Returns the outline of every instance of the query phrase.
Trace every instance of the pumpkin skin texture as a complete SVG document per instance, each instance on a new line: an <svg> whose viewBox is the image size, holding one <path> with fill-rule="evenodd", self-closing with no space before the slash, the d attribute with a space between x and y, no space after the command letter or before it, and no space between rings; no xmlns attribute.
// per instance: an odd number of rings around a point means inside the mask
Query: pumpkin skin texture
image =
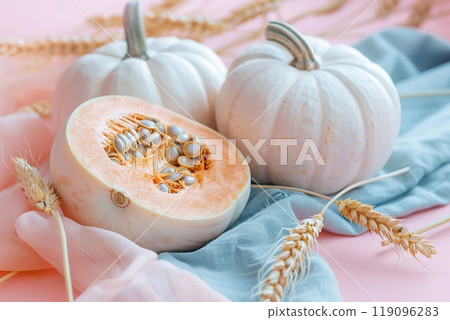
<svg viewBox="0 0 450 320"><path fill-rule="evenodd" d="M218 131L231 139L237 139L237 146L245 156L249 156L252 176L258 183L270 183L308 189L327 194L334 193L352 183L375 175L387 161L399 132L401 110L398 94L390 77L382 68L371 62L355 49L346 45L330 45L327 41L310 36L301 36L289 26L278 22L271 22L266 32L267 41L250 47L242 53L232 62L217 101L216 118ZM310 148L306 150L310 157L296 163L306 139L312 139L325 164L321 165ZM247 139L255 146L259 139L267 139L258 152L267 165L257 163L241 139ZM287 145L287 163L283 164L281 160L282 147L271 145L270 138L284 139L295 139L297 145ZM304 46L305 40L309 47Z"/></svg>
<svg viewBox="0 0 450 320"><path fill-rule="evenodd" d="M58 84L53 97L54 112L53 119L56 128L60 128L76 107L85 101L97 97L110 94L134 96L165 107L210 127L215 127L215 121L214 110L216 97L225 78L226 69L220 58L209 48L192 40L170 37L150 38L144 39L143 23L138 2L127 4L124 16L124 23L126 31L127 42L123 41L112 42L77 60L63 75Z"/></svg>
<svg viewBox="0 0 450 320"><path fill-rule="evenodd" d="M243 162L243 156L230 142L217 132L203 125L198 124L174 112L135 98L119 96L107 96L89 100L80 106L73 112L66 125L57 135L51 150L50 163L50 170L52 182L62 201L61 208L66 216L81 224L98 227L119 233L140 245L156 252L191 250L198 248L219 235L238 218L245 206L250 192L250 172L248 166L230 164L229 157L236 155L238 162ZM122 116L137 113L157 118L164 124L175 124L204 141L214 139L223 141L223 154L213 161L212 169L201 171L199 181L189 187L177 193L162 192L154 181L150 166L124 166L111 161L104 149L104 130Z"/></svg>

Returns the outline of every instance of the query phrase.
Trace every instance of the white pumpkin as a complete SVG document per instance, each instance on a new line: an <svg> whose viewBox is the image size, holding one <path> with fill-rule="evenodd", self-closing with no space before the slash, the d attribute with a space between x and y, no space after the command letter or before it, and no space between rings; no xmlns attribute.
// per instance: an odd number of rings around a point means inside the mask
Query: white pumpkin
<svg viewBox="0 0 450 320"><path fill-rule="evenodd" d="M301 36L289 25L279 22L270 22L266 32L266 42L251 46L232 62L225 82L219 95L216 107L217 130L229 138L237 139L237 146L249 160L253 178L259 183L271 183L309 189L327 194L335 192L356 181L375 175L388 160L399 132L400 122L400 104L398 94L390 77L382 68L370 61L354 48L346 45L331 45L325 40L310 36Z"/></svg>
<svg viewBox="0 0 450 320"><path fill-rule="evenodd" d="M112 94L134 96L165 107L203 124L215 128L214 108L217 94L225 78L226 69L220 58L209 48L192 40L169 37L151 38L145 39L141 9L138 2L128 3L124 13L124 22L126 41L112 42L77 60L61 78L54 93L53 100L54 109L53 114L55 127L59 128L68 118L74 109L85 101L95 97Z"/></svg>

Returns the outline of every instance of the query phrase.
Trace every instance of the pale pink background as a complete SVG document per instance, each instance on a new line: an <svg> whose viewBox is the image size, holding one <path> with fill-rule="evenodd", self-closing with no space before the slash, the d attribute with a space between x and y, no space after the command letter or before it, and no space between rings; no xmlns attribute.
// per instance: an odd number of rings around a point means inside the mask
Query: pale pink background
<svg viewBox="0 0 450 320"><path fill-rule="evenodd" d="M319 253L328 261L338 280L341 294L344 301L430 301L450 301L450 248L448 244L450 236L450 223L427 233L438 250L438 255L431 260L421 259L422 264L405 254L398 254L391 249L380 247L378 236L366 234L356 237L337 236L326 232L322 233L319 240ZM120 13L126 1L122 0L42 0L38 1L26 0L3 1L0 13L0 38L21 37L29 39L50 36L86 33L92 33L93 28L86 23L87 15L114 13ZM65 301L63 278L54 270L23 272L0 285L0 301ZM358 16L352 13L370 5L371 1L360 1L352 0L338 16L318 18L310 18L294 25L304 33L317 32L328 26L343 20L348 25ZM180 12L220 17L244 1L223 1L189 0L189 4L179 8ZM407 217L405 223L411 230L450 214L450 205L419 212ZM350 43L383 27L396 24L404 18L405 14L397 14L385 21L355 30L344 36L340 41ZM328 1L299 1L287 0L279 13L271 14L269 18L278 19L287 18L314 5L324 4ZM422 29L450 40L450 17L433 20L424 24ZM17 90L18 98L23 104L45 97L48 93L33 93L29 97L25 91ZM219 48L221 44L239 33L231 33L206 42L214 48ZM247 31L261 26L262 19L242 26L241 30ZM242 48L249 44L245 44L235 50L222 57L227 63ZM449 1L438 1L441 11L450 9ZM9 80L2 77L5 70L0 70L0 85ZM157 1L143 1L144 8ZM365 19L373 13L373 8L361 18ZM404 0L401 5L406 6L412 1ZM337 35L329 39L335 41ZM353 18L346 18L349 13ZM7 273L0 271L0 276Z"/></svg>

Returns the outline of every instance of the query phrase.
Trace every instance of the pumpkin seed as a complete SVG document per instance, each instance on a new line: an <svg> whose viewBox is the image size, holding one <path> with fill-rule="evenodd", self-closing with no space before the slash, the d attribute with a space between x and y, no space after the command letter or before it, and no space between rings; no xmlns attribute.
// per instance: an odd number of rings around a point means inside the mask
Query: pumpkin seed
<svg viewBox="0 0 450 320"><path fill-rule="evenodd" d="M186 186L190 186L195 183L196 179L193 175L184 175L181 179L185 184Z"/></svg>
<svg viewBox="0 0 450 320"><path fill-rule="evenodd" d="M192 168L194 165L193 160L185 156L180 156L179 158L178 156L177 163L180 165L187 168Z"/></svg>
<svg viewBox="0 0 450 320"><path fill-rule="evenodd" d="M192 136L187 133L182 133L180 134L179 134L175 140L175 141L180 143L183 144L191 140Z"/></svg>
<svg viewBox="0 0 450 320"><path fill-rule="evenodd" d="M150 145L150 134L151 134L149 130L143 127L140 127L139 132L139 140L143 143L148 146Z"/></svg>
<svg viewBox="0 0 450 320"><path fill-rule="evenodd" d="M200 154L202 146L197 142L193 141L189 141L191 142L186 143L183 148L183 152L186 156L193 157L194 157Z"/></svg>
<svg viewBox="0 0 450 320"><path fill-rule="evenodd" d="M132 156L137 159L139 158L143 158L144 156L144 155L139 149L135 149L137 150L132 151Z"/></svg>
<svg viewBox="0 0 450 320"><path fill-rule="evenodd" d="M181 167L183 166L179 167L178 167L176 171L179 173L188 174L192 173L191 172L190 170L185 167Z"/></svg>
<svg viewBox="0 0 450 320"><path fill-rule="evenodd" d="M176 169L173 167L169 167L169 166L164 168L159 172L162 174L168 174L176 172Z"/></svg>
<svg viewBox="0 0 450 320"><path fill-rule="evenodd" d="M182 152L183 148L182 144L178 143L180 142L172 141L171 145L175 146L178 150L181 156L184 153Z"/></svg>
<svg viewBox="0 0 450 320"><path fill-rule="evenodd" d="M113 144L114 148L118 153L123 154L127 151L126 148L126 144L123 140L118 137L115 137L113 141Z"/></svg>
<svg viewBox="0 0 450 320"><path fill-rule="evenodd" d="M143 143L139 143L137 149L138 150L139 150L145 155L147 153L147 149L145 145Z"/></svg>
<svg viewBox="0 0 450 320"><path fill-rule="evenodd" d="M175 137L179 135L184 132L184 130L178 126L174 125L172 125L168 127L167 132L171 137Z"/></svg>
<svg viewBox="0 0 450 320"><path fill-rule="evenodd" d="M153 122L156 123L160 122L160 120L156 118L152 117L148 117L144 120L148 120Z"/></svg>
<svg viewBox="0 0 450 320"><path fill-rule="evenodd" d="M161 141L161 134L158 132L154 132L151 134L150 141L151 139L151 144L155 146L159 145L159 144Z"/></svg>
<svg viewBox="0 0 450 320"><path fill-rule="evenodd" d="M137 142L134 136L129 132L125 132L125 135L128 139L130 143L132 149L136 149L137 145Z"/></svg>
<svg viewBox="0 0 450 320"><path fill-rule="evenodd" d="M171 174L165 178L165 180L169 180L176 181L182 178L183 175L179 173L173 173Z"/></svg>
<svg viewBox="0 0 450 320"><path fill-rule="evenodd" d="M165 124L160 123L162 122L157 122L159 123L155 123L157 124L155 125L157 130L161 133L165 134L166 133L166 129L164 125Z"/></svg>
<svg viewBox="0 0 450 320"><path fill-rule="evenodd" d="M156 128L155 124L157 124L151 120L147 119L145 119L141 121L140 120L139 124L142 128L143 127L147 129L151 129L152 130Z"/></svg>
<svg viewBox="0 0 450 320"><path fill-rule="evenodd" d="M162 183L159 184L159 189L163 192L169 193L167 192L169 192L169 188L166 184Z"/></svg>
<svg viewBox="0 0 450 320"><path fill-rule="evenodd" d="M114 156L110 156L110 160L111 160L116 163L119 164L121 164L120 159L118 157Z"/></svg>
<svg viewBox="0 0 450 320"><path fill-rule="evenodd" d="M180 153L176 147L172 145L170 145L166 150L166 160L170 163L177 163L177 160L180 155Z"/></svg>

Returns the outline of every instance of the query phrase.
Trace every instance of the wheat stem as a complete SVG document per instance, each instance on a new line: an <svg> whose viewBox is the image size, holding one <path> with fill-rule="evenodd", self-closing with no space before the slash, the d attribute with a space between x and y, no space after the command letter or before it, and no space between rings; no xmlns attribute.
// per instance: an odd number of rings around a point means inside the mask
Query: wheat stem
<svg viewBox="0 0 450 320"><path fill-rule="evenodd" d="M72 284L71 280L70 267L67 249L67 240L65 231L63 223L60 215L58 211L52 208L51 213L57 224L59 230L60 236L61 247L63 252L63 268L66 291L66 294L69 302L74 302L73 295Z"/></svg>
<svg viewBox="0 0 450 320"><path fill-rule="evenodd" d="M433 222L414 231L415 234L421 234L427 231L431 230L444 224L450 222L450 215L447 216L434 222Z"/></svg>
<svg viewBox="0 0 450 320"><path fill-rule="evenodd" d="M64 279L65 277L66 290L68 301L73 302L73 294L68 255L67 243L65 231L61 218L57 209L60 204L60 200L53 187L51 184L46 184L35 167L30 166L25 159L19 158L12 158L15 167L16 175L19 187L23 190L28 201L31 205L44 212L52 215L56 222L57 223L60 235L63 259Z"/></svg>
<svg viewBox="0 0 450 320"><path fill-rule="evenodd" d="M13 271L9 272L9 273L5 275L0 278L0 283L2 283L11 278L20 272L18 271Z"/></svg>
<svg viewBox="0 0 450 320"><path fill-rule="evenodd" d="M428 97L448 96L450 95L450 89L444 89L442 90L436 90L420 92L412 93L407 93L399 94L399 97L403 99L415 98Z"/></svg>
<svg viewBox="0 0 450 320"><path fill-rule="evenodd" d="M330 205L336 202L336 200L342 196L346 193L356 188L364 185L382 180L400 175L410 171L410 166L403 168L387 174L368 179L355 183L347 187L338 193L331 199L329 201L324 207L321 212L325 212Z"/></svg>
<svg viewBox="0 0 450 320"><path fill-rule="evenodd" d="M298 192L302 193L321 198L326 200L330 200L331 198L325 195L311 191L304 189L297 188L284 186L272 185L261 185L257 184L259 185L251 185L251 188L258 189L258 188L269 189L280 189L285 190Z"/></svg>

